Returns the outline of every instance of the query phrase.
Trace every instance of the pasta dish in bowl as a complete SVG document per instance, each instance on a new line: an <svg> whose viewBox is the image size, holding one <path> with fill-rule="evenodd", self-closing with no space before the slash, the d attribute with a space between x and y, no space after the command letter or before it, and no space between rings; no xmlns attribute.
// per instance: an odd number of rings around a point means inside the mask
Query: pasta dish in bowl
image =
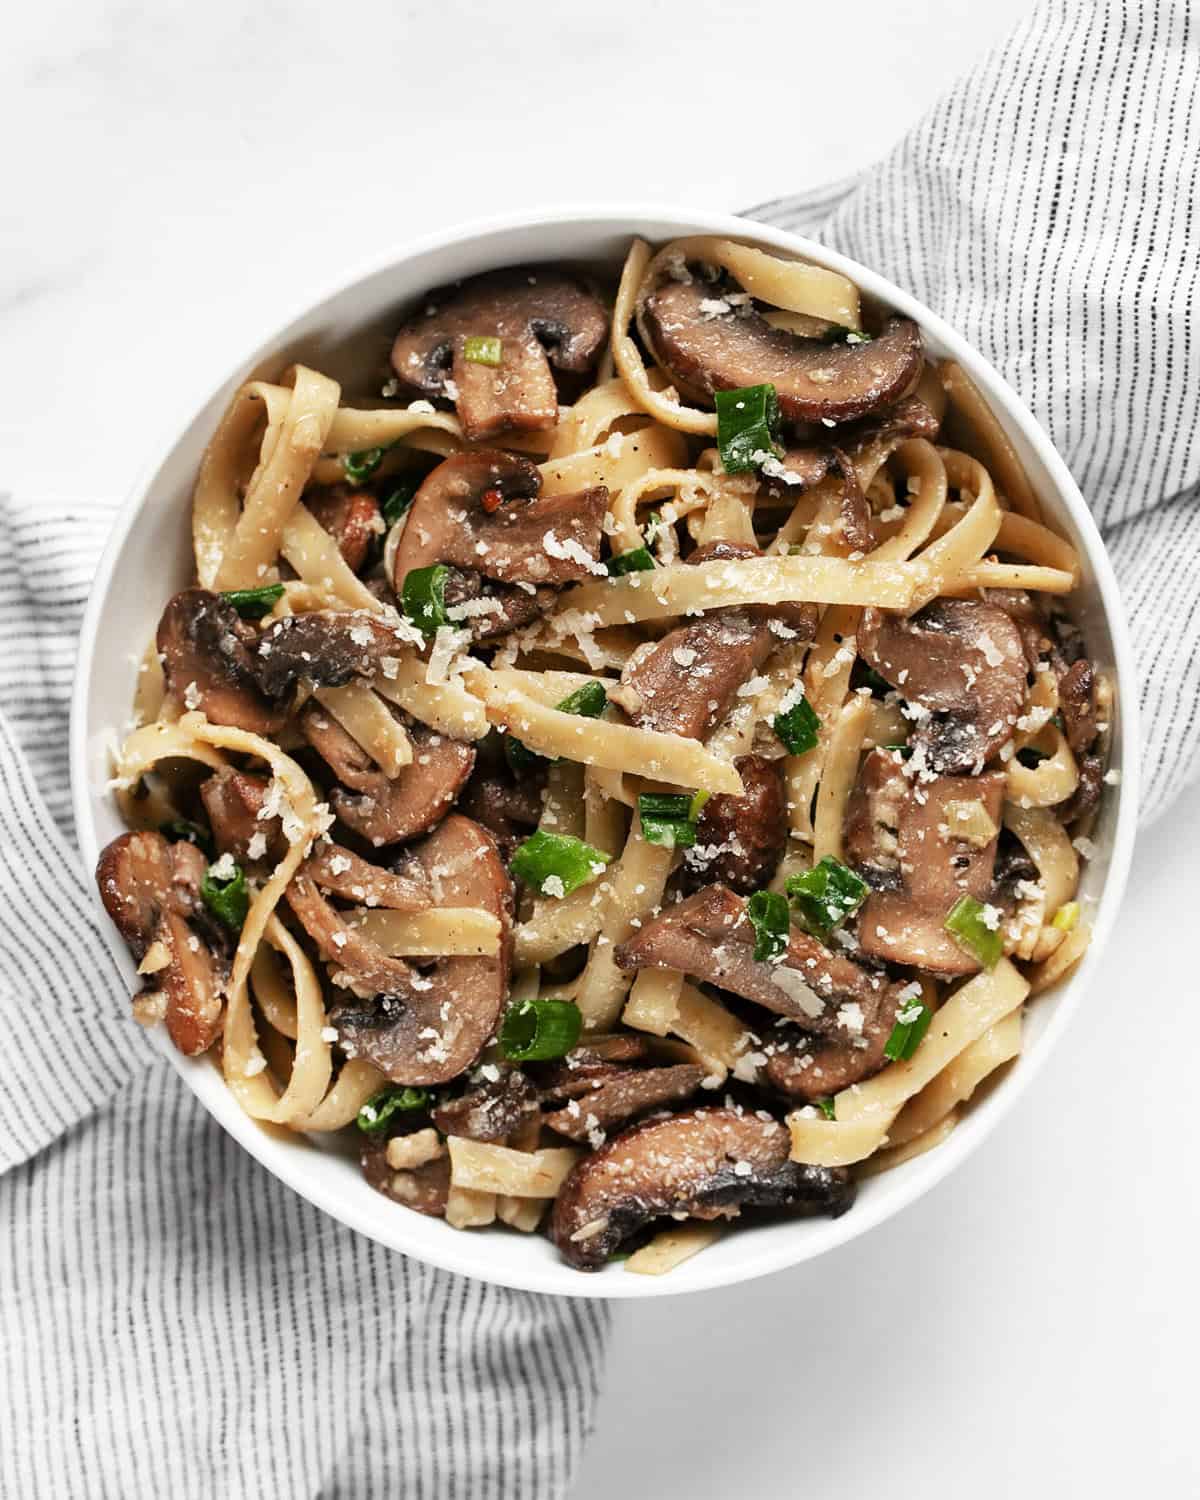
<svg viewBox="0 0 1200 1500"><path fill-rule="evenodd" d="M539 1254L525 1285L610 1267L581 1288L637 1283L760 1233L778 1243L858 1213L891 1176L974 1121L973 1096L1020 1053L1027 1020L1088 952L1099 890L1087 880L1122 787L1117 676L1108 624L1095 608L1094 558L1037 481L964 360L865 278L736 222L729 233L612 231L601 254L509 255L384 296L326 367L301 344L244 378L176 455L175 491L190 490L190 557L142 623L132 725L111 747L98 892L138 971L132 1011L214 1084L277 1152L305 1143L288 1180L360 1168L354 1223L405 1248L487 1276L490 1255ZM159 526L187 534L182 493L159 502ZM455 1228L486 1247L456 1260L442 1246ZM423 1217L441 1239L412 1238Z"/></svg>

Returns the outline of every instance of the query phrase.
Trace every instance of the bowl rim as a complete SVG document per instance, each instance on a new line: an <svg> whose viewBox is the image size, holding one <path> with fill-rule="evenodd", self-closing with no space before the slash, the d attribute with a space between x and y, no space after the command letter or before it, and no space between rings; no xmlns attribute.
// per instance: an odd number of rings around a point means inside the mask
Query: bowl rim
<svg viewBox="0 0 1200 1500"><path fill-rule="evenodd" d="M1115 575L1091 511L1046 432L1002 375L951 326L887 277L804 236L738 215L633 200L625 202L600 201L487 216L400 241L328 279L214 379L209 375L175 406L119 509L97 566L83 614L71 702L69 754L73 814L84 868L89 874L100 852L89 777L86 711L98 644L98 628L126 541L174 451L208 403L292 339L303 321L357 285L418 257L508 232L593 225L596 234L637 234L639 225L655 224L675 237L700 233L750 240L840 271L868 295L912 318L965 368L992 407L1002 409L1038 456L1083 544L1112 644L1119 708L1116 745L1121 767L1112 848L1096 910L1092 941L1082 963L1064 980L1037 1046L936 1150L909 1164L910 1172L887 1193L871 1195L841 1219L822 1221L824 1233L751 1250L729 1264L696 1258L685 1277L589 1276L569 1270L569 1280L532 1261L527 1269L489 1268L482 1236L449 1235L433 1249L406 1234L408 1215L369 1217L305 1172L309 1153L278 1139L242 1111L217 1074L218 1092L200 1086L201 1073L156 1030L151 1038L214 1118L267 1170L331 1217L386 1247L463 1275L524 1291L604 1299L689 1295L745 1281L805 1263L850 1242L914 1204L969 1157L1024 1095L1076 1014L1114 927L1132 861L1140 777L1137 680L1129 632ZM133 966L88 878L102 933L124 975L132 976Z"/></svg>

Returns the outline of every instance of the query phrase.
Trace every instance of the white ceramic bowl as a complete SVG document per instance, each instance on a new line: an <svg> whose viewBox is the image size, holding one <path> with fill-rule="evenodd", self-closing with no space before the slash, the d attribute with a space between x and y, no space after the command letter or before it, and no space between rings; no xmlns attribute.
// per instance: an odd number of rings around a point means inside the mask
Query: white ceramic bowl
<svg viewBox="0 0 1200 1500"><path fill-rule="evenodd" d="M1030 413L992 367L936 316L880 276L805 239L730 216L639 208L559 210L446 231L387 256L329 290L258 349L242 355L217 389L205 392L159 450L122 510L98 569L83 623L71 728L71 760L75 817L84 861L93 867L100 848L123 830L115 803L105 789L113 731L128 720L136 672L132 657L150 639L167 598L192 580L189 499L200 456L234 390L253 372L272 376L296 358L346 380L349 391L362 388L353 356L363 336L393 327L398 311L438 284L511 263L576 261L617 269L634 234L656 243L697 232L739 237L805 257L842 272L874 298L919 322L932 353L957 359L979 386L1023 460L1050 517L1072 541L1083 559L1083 582L1076 599L1092 655L1115 676L1118 688L1112 763L1122 773L1119 786L1109 789L1094 839L1098 852L1083 874L1082 894L1094 902L1095 939L1077 972L1029 1011L1024 1051L1014 1067L939 1149L863 1183L856 1206L844 1217L742 1227L664 1278L636 1277L617 1264L591 1276L568 1269L546 1239L499 1230L461 1232L396 1205L367 1186L347 1145L265 1130L243 1114L211 1062L184 1060L158 1032L159 1043L185 1082L226 1130L280 1179L340 1221L392 1248L454 1271L518 1288L568 1295L649 1298L730 1284L800 1263L849 1241L913 1202L967 1157L1023 1095L1092 983L1113 925L1130 863L1137 798L1135 679L1117 586L1093 520L1067 469ZM135 967L96 899L104 928L132 993Z"/></svg>

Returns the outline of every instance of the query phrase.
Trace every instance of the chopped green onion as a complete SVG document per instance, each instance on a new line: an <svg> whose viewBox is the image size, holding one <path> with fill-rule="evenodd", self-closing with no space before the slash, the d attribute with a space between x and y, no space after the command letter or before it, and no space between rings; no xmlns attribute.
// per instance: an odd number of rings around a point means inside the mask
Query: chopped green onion
<svg viewBox="0 0 1200 1500"><path fill-rule="evenodd" d="M974 898L964 895L957 900L944 921L944 928L986 969L993 969L1003 954L1003 937L999 929L999 910L993 907L987 907ZM996 922L994 927L988 919Z"/></svg>
<svg viewBox="0 0 1200 1500"><path fill-rule="evenodd" d="M394 1114L427 1108L431 1095L427 1089L409 1086L386 1088L370 1097L361 1107L356 1118L358 1128L368 1134L380 1134L389 1124Z"/></svg>
<svg viewBox="0 0 1200 1500"><path fill-rule="evenodd" d="M200 894L206 906L222 923L234 931L241 931L249 908L249 893L247 889L244 870L240 866L233 864L234 875L230 876L215 873L227 858L223 856L221 861L209 866L200 882Z"/></svg>
<svg viewBox="0 0 1200 1500"><path fill-rule="evenodd" d="M825 1119L830 1120L836 1120L836 1114L835 1099L831 1096L823 1096L813 1101Z"/></svg>
<svg viewBox="0 0 1200 1500"><path fill-rule="evenodd" d="M644 529L644 535L647 545L652 545L657 538L659 531L663 529L664 523L660 513L653 511L648 514Z"/></svg>
<svg viewBox="0 0 1200 1500"><path fill-rule="evenodd" d="M784 711L776 715L772 721L772 729L791 754L802 754L816 747L821 722L806 697L802 694L799 700Z"/></svg>
<svg viewBox="0 0 1200 1500"><path fill-rule="evenodd" d="M342 459L343 470L346 478L351 484L361 484L370 478L380 466L386 449L383 445L366 450L344 455Z"/></svg>
<svg viewBox="0 0 1200 1500"><path fill-rule="evenodd" d="M402 481L395 485L379 504L385 524L389 528L405 514L413 501L418 486L410 481Z"/></svg>
<svg viewBox="0 0 1200 1500"><path fill-rule="evenodd" d="M778 441L780 418L776 389L772 383L714 393L718 423L718 447L725 472L732 473L754 470L760 467L764 457L779 457L783 451Z"/></svg>
<svg viewBox="0 0 1200 1500"><path fill-rule="evenodd" d="M641 793L637 799L642 833L647 842L670 848L693 847L696 837L696 820L709 794L700 792L692 796L685 794Z"/></svg>
<svg viewBox="0 0 1200 1500"><path fill-rule="evenodd" d="M530 749L514 736L506 733L503 738L503 749L506 761L513 772L520 775L543 763L545 758Z"/></svg>
<svg viewBox="0 0 1200 1500"><path fill-rule="evenodd" d="M250 589L226 591L220 596L228 601L242 618L259 619L266 615L285 591L281 582Z"/></svg>
<svg viewBox="0 0 1200 1500"><path fill-rule="evenodd" d="M500 366L502 359L502 340L497 336L472 336L466 338L464 344L464 357L466 361L491 366Z"/></svg>
<svg viewBox="0 0 1200 1500"><path fill-rule="evenodd" d="M603 683L594 681L585 684L571 693L556 705L558 711L591 718L600 717L609 702Z"/></svg>
<svg viewBox="0 0 1200 1500"><path fill-rule="evenodd" d="M1051 926L1065 932L1071 932L1077 924L1080 914L1080 906L1078 902L1072 901L1061 906L1057 911L1051 921Z"/></svg>
<svg viewBox="0 0 1200 1500"><path fill-rule="evenodd" d="M438 628L449 623L445 605L445 585L450 570L442 563L427 567L411 570L405 577L402 589L402 606L404 614L426 635L433 635Z"/></svg>
<svg viewBox="0 0 1200 1500"><path fill-rule="evenodd" d="M872 335L841 325L835 325L826 330L822 337L823 342L830 344L838 344L843 343L853 345L865 344L872 341Z"/></svg>
<svg viewBox="0 0 1200 1500"><path fill-rule="evenodd" d="M920 998L903 1002L897 1014L897 1020L885 1046L884 1052L886 1057L894 1061L905 1061L911 1059L929 1027L933 1012Z"/></svg>
<svg viewBox="0 0 1200 1500"><path fill-rule="evenodd" d="M573 1002L555 998L521 1000L509 1006L499 1036L501 1050L506 1057L517 1062L544 1061L563 1057L576 1045L582 1028L582 1014Z"/></svg>
<svg viewBox="0 0 1200 1500"><path fill-rule="evenodd" d="M833 856L825 856L814 868L790 877L786 883L787 893L803 924L814 936L825 937L859 909L869 893L869 888L861 878Z"/></svg>
<svg viewBox="0 0 1200 1500"><path fill-rule="evenodd" d="M160 825L159 832L172 841L184 841L194 844L211 860L216 854L211 834L208 830L193 822L181 819L166 822Z"/></svg>
<svg viewBox="0 0 1200 1500"><path fill-rule="evenodd" d="M787 951L790 922L787 899L781 893L761 890L754 893L747 902L747 912L755 930L754 959L761 961L777 957Z"/></svg>
<svg viewBox="0 0 1200 1500"><path fill-rule="evenodd" d="M654 570L655 565L653 557L646 545L607 559L606 567L610 576L619 576L633 572Z"/></svg>
<svg viewBox="0 0 1200 1500"><path fill-rule="evenodd" d="M510 869L514 875L544 895L561 898L596 878L611 859L610 855L573 836L551 834L539 829L517 848L510 862Z"/></svg>

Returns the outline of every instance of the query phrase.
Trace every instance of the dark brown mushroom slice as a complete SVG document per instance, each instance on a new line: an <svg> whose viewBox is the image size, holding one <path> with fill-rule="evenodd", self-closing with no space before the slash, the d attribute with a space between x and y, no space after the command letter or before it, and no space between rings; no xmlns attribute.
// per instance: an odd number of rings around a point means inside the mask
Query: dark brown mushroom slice
<svg viewBox="0 0 1200 1500"><path fill-rule="evenodd" d="M369 907L411 912L425 911L433 905L433 894L422 867L414 861L409 861L403 870L398 872L385 869L362 858L349 849L335 843L318 841L312 852L300 867L300 873L312 880L318 888L342 900Z"/></svg>
<svg viewBox="0 0 1200 1500"><path fill-rule="evenodd" d="M1047 630L1047 622L1030 594L1026 590L1008 589L983 590L983 600L1004 610L1016 626L1024 648L1029 672L1037 672L1043 660L1051 656L1053 644Z"/></svg>
<svg viewBox="0 0 1200 1500"><path fill-rule="evenodd" d="M507 862L518 844L531 834L540 820L543 805L546 777L546 766L538 764L517 778L515 774L493 766L474 772L460 796L458 805L463 814L480 823L491 832Z"/></svg>
<svg viewBox="0 0 1200 1500"><path fill-rule="evenodd" d="M1069 747L1076 757L1083 756L1094 744L1099 734L1095 686L1095 676L1090 659L1081 657L1059 674L1058 682L1059 705Z"/></svg>
<svg viewBox="0 0 1200 1500"><path fill-rule="evenodd" d="M603 571L599 562L603 519L607 511L608 491L601 485L572 493L541 496L541 472L529 459L497 450L478 450L452 455L431 471L417 491L392 558L392 581L398 595L409 572L439 563L474 571L496 582L530 588L564 586Z"/></svg>
<svg viewBox="0 0 1200 1500"><path fill-rule="evenodd" d="M104 906L140 966L157 943L162 966L145 975L141 991L134 998L135 1014L147 1021L163 1018L172 1042L180 1052L193 1057L206 1051L220 1034L224 985L228 972L227 944L203 905L198 889L206 868L203 854L190 842L169 843L160 833L134 832L121 835L103 850L95 875Z"/></svg>
<svg viewBox="0 0 1200 1500"><path fill-rule="evenodd" d="M265 697L257 678L255 659L251 649L256 633L243 622L232 604L219 594L195 587L178 593L168 602L158 625L156 643L162 662L167 692L181 709L200 709L213 724L242 728L256 734L269 735L278 731L286 715Z"/></svg>
<svg viewBox="0 0 1200 1500"><path fill-rule="evenodd" d="M284 617L264 629L254 650L254 670L263 692L276 701L285 697L302 681L328 687L344 686L356 677L369 677L387 669L387 664L401 656L413 643L412 628L400 623L391 623L367 610L317 611Z"/></svg>
<svg viewBox="0 0 1200 1500"><path fill-rule="evenodd" d="M514 1069L455 1098L438 1104L432 1111L433 1122L444 1135L489 1142L502 1141L540 1115L538 1091L519 1069Z"/></svg>
<svg viewBox="0 0 1200 1500"><path fill-rule="evenodd" d="M845 837L846 856L875 888L859 912L858 939L862 951L870 957L944 976L974 974L980 963L945 931L944 920L960 896L969 896L986 903L992 884L1006 778L1001 770L974 776L943 776L911 782L891 753L877 748L866 757L848 804Z"/></svg>
<svg viewBox="0 0 1200 1500"><path fill-rule="evenodd" d="M594 1087L572 1099L567 1105L545 1116L545 1123L559 1133L573 1139L595 1143L598 1135L647 1113L686 1100L698 1090L707 1074L703 1066L683 1063L668 1066L637 1069L616 1069L610 1076L595 1081Z"/></svg>
<svg viewBox="0 0 1200 1500"><path fill-rule="evenodd" d="M1096 754L1089 753L1081 756L1077 763L1079 779L1075 790L1069 799L1054 808L1055 815L1065 825L1087 818L1098 808L1102 796L1104 772L1102 759Z"/></svg>
<svg viewBox="0 0 1200 1500"><path fill-rule="evenodd" d="M761 1047L766 1059L760 1075L766 1083L790 1099L807 1103L829 1096L875 1075L887 1062L885 1050L904 1002L899 998L903 987L890 986L871 1015L865 1017L861 1032L851 1040L815 1036L789 1023L771 1031Z"/></svg>
<svg viewBox="0 0 1200 1500"><path fill-rule="evenodd" d="M559 591L548 586L538 586L529 591L515 584L507 584L484 578L477 570L450 567L446 576L443 594L447 616L458 629L467 630L473 641L486 641L529 625L549 612L557 601Z"/></svg>
<svg viewBox="0 0 1200 1500"><path fill-rule="evenodd" d="M365 1179L372 1188L396 1202L431 1217L444 1217L450 1185L450 1161L448 1152L418 1167L399 1170L391 1168L387 1161L387 1139L368 1138L360 1148L360 1163Z"/></svg>
<svg viewBox="0 0 1200 1500"><path fill-rule="evenodd" d="M887 989L886 981L845 957L830 951L815 939L792 927L783 959L776 963L753 958L755 933L743 899L721 885L710 885L645 922L635 935L615 950L616 965L627 972L646 967L677 969L796 1020L810 1030L853 1038L861 1026L862 1015L872 1012Z"/></svg>
<svg viewBox="0 0 1200 1500"><path fill-rule="evenodd" d="M919 397L909 395L877 415L844 426L838 430L838 445L855 467L870 455L874 465L882 465L900 445L914 436L932 440L937 436L940 424L936 415ZM763 482L769 493L782 497L798 494L818 483L836 464L834 447L827 441L810 441L787 448L780 462L788 477L764 474Z"/></svg>
<svg viewBox="0 0 1200 1500"><path fill-rule="evenodd" d="M383 535L385 526L378 502L370 492L351 488L345 484L308 491L304 497L305 506L322 527L332 535L347 566L357 574L365 565L375 539Z"/></svg>
<svg viewBox="0 0 1200 1500"><path fill-rule="evenodd" d="M600 1268L627 1238L658 1217L733 1218L745 1207L784 1209L796 1214L842 1214L854 1203L855 1185L845 1168L814 1167L789 1160L790 1134L780 1123L729 1106L699 1109L635 1125L577 1163L557 1195L550 1224L550 1236L568 1263L583 1271Z"/></svg>
<svg viewBox="0 0 1200 1500"><path fill-rule="evenodd" d="M876 412L899 401L919 378L924 349L919 328L909 318L889 317L876 337L867 342L831 344L774 328L756 311L743 307L713 316L702 305L713 300L711 289L701 282L666 281L643 298L638 321L654 357L684 393L703 399L722 391L769 383L775 387L783 417L801 422L844 422Z"/></svg>
<svg viewBox="0 0 1200 1500"><path fill-rule="evenodd" d="M402 326L392 346L391 363L399 382L406 390L427 398L452 397L465 432L470 441L482 441L508 430L538 430L554 426L558 418L558 394L549 363L566 372L583 373L592 367L609 333L605 307L579 281L563 272L542 267L521 267L482 275L433 293ZM499 338L500 363L493 365L468 359L468 338Z"/></svg>
<svg viewBox="0 0 1200 1500"><path fill-rule="evenodd" d="M695 846L684 849L679 876L681 889L689 892L716 881L745 896L769 884L785 850L788 837L787 796L782 760L755 755L737 757L734 764L742 781L743 795L717 794L706 800L697 823Z"/></svg>
<svg viewBox="0 0 1200 1500"><path fill-rule="evenodd" d="M435 960L426 970L386 953L338 914L307 876L297 876L288 887L287 901L330 967L334 983L349 993L331 1006L330 1017L346 1055L366 1057L392 1082L417 1086L441 1085L465 1071L476 1059L495 1028L506 994L511 963L511 885L490 834L468 819L453 814L414 851L413 859L441 907L476 907L491 913L502 924L499 953L488 956L448 956Z"/></svg>
<svg viewBox="0 0 1200 1500"><path fill-rule="evenodd" d="M842 477L842 491L838 522L842 536L852 551L866 554L873 550L875 541L870 505L861 487L854 462L842 448L834 447L833 452Z"/></svg>
<svg viewBox="0 0 1200 1500"><path fill-rule="evenodd" d="M909 740L916 752L922 752L928 768L939 773L978 771L1011 737L1027 692L1027 663L1021 636L1010 615L996 606L969 599L937 599L910 618L872 609L863 612L857 638L858 653L911 704L924 711Z"/></svg>
<svg viewBox="0 0 1200 1500"><path fill-rule="evenodd" d="M279 816L261 817L266 801L269 783L265 778L227 767L216 772L201 784L200 793L218 851L231 854L241 863L266 857L276 862L286 851L287 843Z"/></svg>
<svg viewBox="0 0 1200 1500"><path fill-rule="evenodd" d="M645 1062L651 1057L651 1044L645 1036L630 1032L590 1036L587 1042L576 1047L557 1061L528 1065L544 1100L553 1101L579 1098L593 1091L597 1084L617 1075L624 1067Z"/></svg>

